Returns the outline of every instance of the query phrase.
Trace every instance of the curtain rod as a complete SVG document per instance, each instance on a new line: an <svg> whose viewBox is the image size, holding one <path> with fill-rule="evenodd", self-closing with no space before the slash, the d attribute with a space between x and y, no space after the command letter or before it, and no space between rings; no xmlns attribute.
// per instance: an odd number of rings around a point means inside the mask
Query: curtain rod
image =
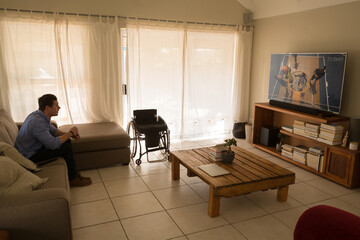
<svg viewBox="0 0 360 240"><path fill-rule="evenodd" d="M179 23L195 24L210 25L228 26L233 27L238 27L239 25L234 24L230 24L212 23L202 22L174 20L157 19L153 18L134 17L116 16L107 15L91 14L71 13L60 12L46 11L34 10L14 9L0 8L0 10L8 11L23 12L28 12L53 14L56 13L67 15L89 16L92 17L106 17L115 18L117 17L123 19L145 20L152 21L168 22Z"/></svg>

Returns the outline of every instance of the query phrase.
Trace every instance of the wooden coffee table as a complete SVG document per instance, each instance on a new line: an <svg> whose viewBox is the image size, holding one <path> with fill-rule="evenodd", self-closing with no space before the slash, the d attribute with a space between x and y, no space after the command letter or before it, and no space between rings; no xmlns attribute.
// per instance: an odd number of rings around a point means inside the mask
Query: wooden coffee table
<svg viewBox="0 0 360 240"><path fill-rule="evenodd" d="M187 150L174 151L170 153L172 168L172 179L177 180L180 176L180 163L210 186L210 190L209 194L208 213L210 217L215 217L219 216L220 206L220 197L225 197L227 198L262 190L277 189L277 201L282 202L287 201L288 189L288 185L295 183L295 173L281 167L265 159L238 147L231 147L235 154L235 160L230 164L219 162L214 162L231 173L229 174L216 177L212 177L197 167L201 165L213 163L208 156L210 148L202 148Z"/></svg>

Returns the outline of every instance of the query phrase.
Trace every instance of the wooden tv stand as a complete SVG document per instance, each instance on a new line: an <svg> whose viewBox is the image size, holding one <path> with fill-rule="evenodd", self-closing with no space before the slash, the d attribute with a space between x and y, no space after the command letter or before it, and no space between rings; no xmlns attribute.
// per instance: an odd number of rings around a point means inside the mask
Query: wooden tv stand
<svg viewBox="0 0 360 240"><path fill-rule="evenodd" d="M276 151L275 147L270 147L260 144L260 130L262 126L269 127L275 127L281 129L282 126L292 126L295 119L296 120L317 124L326 123L335 123L343 126L347 131L349 123L349 118L341 116L334 116L326 117L319 115L312 115L296 111L270 105L267 103L256 103L254 107L254 117L252 135L252 143L255 147L260 149L311 172L350 188L356 187L360 186L360 150L354 151L344 147L338 146L333 146L302 136L282 130L280 132L287 136L285 143L292 145L303 145L307 147L319 147L324 149L324 171L320 172L308 166L281 155L281 152Z"/></svg>

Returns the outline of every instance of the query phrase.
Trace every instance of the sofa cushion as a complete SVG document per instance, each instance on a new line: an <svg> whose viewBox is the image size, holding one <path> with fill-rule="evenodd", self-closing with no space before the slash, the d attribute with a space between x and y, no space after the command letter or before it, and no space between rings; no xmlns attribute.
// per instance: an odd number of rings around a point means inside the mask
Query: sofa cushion
<svg viewBox="0 0 360 240"><path fill-rule="evenodd" d="M125 148L129 147L130 139L127 133L117 124L113 122L103 122L101 123L92 123L69 125L64 125L58 128L62 131L67 132L74 126L78 128L80 136L80 140L73 140L73 149L74 153L83 152L87 152L111 149Z"/></svg>
<svg viewBox="0 0 360 240"><path fill-rule="evenodd" d="M19 130L18 127L11 117L8 113L8 112L3 109L1 109L0 112L0 141L3 141L11 145L14 145Z"/></svg>
<svg viewBox="0 0 360 240"><path fill-rule="evenodd" d="M49 179L47 178L42 179L28 171L18 164L9 158L4 156L0 156L0 195L12 194L25 192L33 190L38 188L42 184L46 182Z"/></svg>
<svg viewBox="0 0 360 240"><path fill-rule="evenodd" d="M10 158L22 166L26 168L34 171L38 171L40 170L35 163L28 159L18 152L16 148L4 142L1 142L0 140L0 152L3 152L4 155Z"/></svg>
<svg viewBox="0 0 360 240"><path fill-rule="evenodd" d="M66 191L70 191L69 186L67 168L65 161L63 158L58 158L56 161L46 164L42 166L42 170L38 172L36 172L36 175L41 178L49 178L49 180L44 184L39 187L39 189L64 188Z"/></svg>

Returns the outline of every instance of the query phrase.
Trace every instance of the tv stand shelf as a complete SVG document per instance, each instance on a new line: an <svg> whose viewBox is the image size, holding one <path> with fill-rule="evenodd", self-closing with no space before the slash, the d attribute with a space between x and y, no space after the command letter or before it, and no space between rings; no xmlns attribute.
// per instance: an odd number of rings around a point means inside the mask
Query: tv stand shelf
<svg viewBox="0 0 360 240"><path fill-rule="evenodd" d="M346 117L334 115L333 116L313 115L270 105L267 103L256 103L254 109L254 118L253 125L252 144L256 147L275 156L311 172L338 183L347 187L356 187L360 186L360 150L354 151L348 149L340 146L334 146L323 143L316 140L292 133L284 130L280 130L280 132L287 136L285 140L286 143L294 146L299 145L303 145L307 147L313 147L315 146L324 149L324 171L320 172L306 165L284 156L282 156L280 151L276 151L275 147L267 146L260 144L260 130L262 126L280 128L283 126L292 126L295 119L296 120L317 124L326 123L335 123L344 126L345 131L348 129L349 119Z"/></svg>
<svg viewBox="0 0 360 240"><path fill-rule="evenodd" d="M280 133L281 133L289 137L300 139L300 140L307 141L313 144L320 145L323 147L327 146L328 144L320 142L314 139L303 136L296 134L280 129Z"/></svg>

